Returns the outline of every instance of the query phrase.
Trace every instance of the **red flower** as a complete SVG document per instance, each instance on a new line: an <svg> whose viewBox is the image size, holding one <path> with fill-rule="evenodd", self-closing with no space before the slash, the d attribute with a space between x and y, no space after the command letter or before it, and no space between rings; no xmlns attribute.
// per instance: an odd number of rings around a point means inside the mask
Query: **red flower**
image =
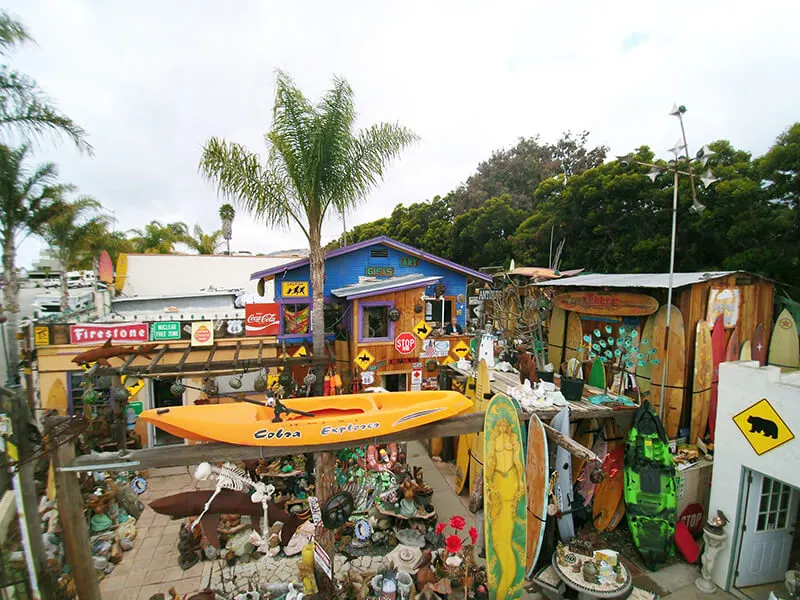
<svg viewBox="0 0 800 600"><path fill-rule="evenodd" d="M456 554L462 550L462 542L461 538L457 535L454 534L447 537L445 541L445 547L448 552L452 554Z"/></svg>
<svg viewBox="0 0 800 600"><path fill-rule="evenodd" d="M478 532L476 528L475 527L471 527L468 532L474 546L477 542L478 536Z"/></svg>
<svg viewBox="0 0 800 600"><path fill-rule="evenodd" d="M446 523L439 523L436 525L435 532L437 535L442 533L446 525L444 524Z"/></svg>
<svg viewBox="0 0 800 600"><path fill-rule="evenodd" d="M466 523L464 518L460 516L456 515L451 518L449 523L451 527L459 531L463 530Z"/></svg>

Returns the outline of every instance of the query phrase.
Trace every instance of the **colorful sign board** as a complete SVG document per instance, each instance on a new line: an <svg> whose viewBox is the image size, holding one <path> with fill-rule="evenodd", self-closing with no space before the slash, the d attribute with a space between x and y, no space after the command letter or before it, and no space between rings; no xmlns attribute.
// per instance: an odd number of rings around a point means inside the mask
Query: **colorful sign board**
<svg viewBox="0 0 800 600"><path fill-rule="evenodd" d="M460 358L466 358L470 353L470 347L463 339L453 348L453 352Z"/></svg>
<svg viewBox="0 0 800 600"><path fill-rule="evenodd" d="M445 357L449 355L450 351L450 341L448 340L423 339L421 356L428 358L441 357Z"/></svg>
<svg viewBox="0 0 800 600"><path fill-rule="evenodd" d="M356 357L354 362L361 369L365 370L374 362L375 358L365 349L359 352Z"/></svg>
<svg viewBox="0 0 800 600"><path fill-rule="evenodd" d="M280 332L279 307L278 303L252 303L245 305L245 332L246 336L277 336Z"/></svg>
<svg viewBox="0 0 800 600"><path fill-rule="evenodd" d="M413 334L406 332L401 332L395 339L394 344L397 351L402 354L412 354L416 349L416 339Z"/></svg>
<svg viewBox="0 0 800 600"><path fill-rule="evenodd" d="M583 291L579 292L569 292L560 294L554 298L555 305L565 310L582 314L612 316L645 316L654 313L658 310L659 304L657 300L649 295L624 292L606 292Z"/></svg>
<svg viewBox="0 0 800 600"><path fill-rule="evenodd" d="M214 330L212 321L201 321L192 323L191 340L191 346L211 346L214 342Z"/></svg>
<svg viewBox="0 0 800 600"><path fill-rule="evenodd" d="M149 326L144 323L126 323L124 324L78 324L70 325L70 343L74 345L96 344L111 340L115 342L149 342Z"/></svg>
<svg viewBox="0 0 800 600"><path fill-rule="evenodd" d="M162 322L153 322L151 325L151 340L154 341L181 340L181 323L178 321L164 321Z"/></svg>
<svg viewBox="0 0 800 600"><path fill-rule="evenodd" d="M126 409L131 410L138 416L143 412L143 403L140 401L133 402L128 402Z"/></svg>
<svg viewBox="0 0 800 600"><path fill-rule="evenodd" d="M421 340L425 340L432 330L431 326L427 324L425 320L421 319L414 327L414 332Z"/></svg>
<svg viewBox="0 0 800 600"><path fill-rule="evenodd" d="M781 445L794 439L794 435L766 398L764 398L734 416L733 420L755 452L760 455L776 448Z"/></svg>
<svg viewBox="0 0 800 600"><path fill-rule="evenodd" d="M281 285L281 295L285 298L304 298L309 296L309 286L308 282L301 282L283 281Z"/></svg>
<svg viewBox="0 0 800 600"><path fill-rule="evenodd" d="M709 299L706 320L712 328L719 314L723 316L723 323L725 328L734 328L738 324L740 301L740 289L737 286L728 288L711 288L709 292Z"/></svg>
<svg viewBox="0 0 800 600"><path fill-rule="evenodd" d="M394 267L386 266L367 266L365 269L365 275L372 277L394 277L395 274Z"/></svg>
<svg viewBox="0 0 800 600"><path fill-rule="evenodd" d="M423 377L422 376L423 367L422 363L413 363L411 371L411 380L410 391L420 391Z"/></svg>
<svg viewBox="0 0 800 600"><path fill-rule="evenodd" d="M34 326L34 340L36 346L46 346L50 344L49 327L45 326Z"/></svg>
<svg viewBox="0 0 800 600"><path fill-rule="evenodd" d="M400 267L417 267L420 263L420 258L415 257L404 256L400 258Z"/></svg>

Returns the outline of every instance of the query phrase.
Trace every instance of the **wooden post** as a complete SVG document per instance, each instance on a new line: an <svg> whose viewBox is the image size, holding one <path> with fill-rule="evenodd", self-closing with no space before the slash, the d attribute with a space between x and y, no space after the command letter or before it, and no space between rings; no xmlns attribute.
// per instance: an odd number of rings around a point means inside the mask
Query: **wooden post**
<svg viewBox="0 0 800 600"><path fill-rule="evenodd" d="M70 566L80 600L102 600L93 564L88 530L83 510L84 503L76 474L69 472L59 472L58 467L71 464L75 456L74 448L71 442L58 447L53 454L54 469L56 476L57 501L67 561Z"/></svg>

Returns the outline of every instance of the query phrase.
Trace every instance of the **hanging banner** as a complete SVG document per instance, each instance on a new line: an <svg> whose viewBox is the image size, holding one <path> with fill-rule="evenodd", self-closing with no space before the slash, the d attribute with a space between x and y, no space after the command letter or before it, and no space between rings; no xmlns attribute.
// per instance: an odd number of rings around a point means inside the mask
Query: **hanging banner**
<svg viewBox="0 0 800 600"><path fill-rule="evenodd" d="M213 322L211 321L192 322L191 345L194 346L211 346L214 342L214 335Z"/></svg>
<svg viewBox="0 0 800 600"><path fill-rule="evenodd" d="M711 288L709 292L709 297L707 315L706 319L709 324L712 328L718 316L723 315L723 323L725 328L735 328L738 322L740 301L740 290L736 287L729 288Z"/></svg>
<svg viewBox="0 0 800 600"><path fill-rule="evenodd" d="M149 342L149 328L147 324L141 323L126 323L124 324L80 324L70 325L70 343L74 345L93 344L110 340L117 342Z"/></svg>
<svg viewBox="0 0 800 600"><path fill-rule="evenodd" d="M583 291L562 293L554 298L555 305L565 310L582 314L609 316L643 316L655 313L660 305L656 299L644 294L621 292L606 292Z"/></svg>
<svg viewBox="0 0 800 600"><path fill-rule="evenodd" d="M245 305L245 332L246 336L273 336L280 334L279 305L276 303L251 303Z"/></svg>

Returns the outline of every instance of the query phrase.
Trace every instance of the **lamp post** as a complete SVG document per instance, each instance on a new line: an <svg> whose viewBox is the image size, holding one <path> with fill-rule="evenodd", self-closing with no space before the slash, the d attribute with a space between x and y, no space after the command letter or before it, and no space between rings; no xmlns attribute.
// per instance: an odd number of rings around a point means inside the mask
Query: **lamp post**
<svg viewBox="0 0 800 600"><path fill-rule="evenodd" d="M699 215L707 208L697 198L694 171L692 165L692 160L689 156L688 146L683 119L683 115L687 110L684 105L673 105L670 115L678 118L681 130L681 137L671 150L675 158L665 166L631 159L631 154L618 158L623 165L632 163L650 167L648 175L654 183L656 177L663 172L673 172L673 195L671 228L670 260L667 301L665 361L662 371L659 406L659 416L663 421L666 386L666 376L669 364L670 321L673 291L677 225L679 177L683 175L689 177L692 196L692 205L691 209ZM715 154L706 144L696 154L695 159L704 167L711 156ZM699 178L705 189L718 180L709 169ZM685 161L685 170L681 170L683 161Z"/></svg>

